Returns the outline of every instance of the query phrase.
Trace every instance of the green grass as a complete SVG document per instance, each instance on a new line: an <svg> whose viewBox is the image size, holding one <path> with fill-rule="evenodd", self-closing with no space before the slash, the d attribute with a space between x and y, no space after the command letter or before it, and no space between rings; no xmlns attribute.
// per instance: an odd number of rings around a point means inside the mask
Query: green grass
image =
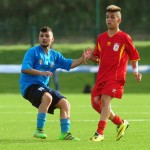
<svg viewBox="0 0 150 150"><path fill-rule="evenodd" d="M3 150L39 150L43 149L60 150L97 150L101 149L106 150L138 150L136 149L144 150L148 150L150 146L149 142L150 136L150 116L150 109L149 78L149 74L143 74L143 79L141 83L137 83L134 79L133 74L127 74L127 82L125 86L125 93L122 101L113 99L112 107L116 113L130 122L130 126L125 135L120 141L116 142L115 139L116 133L115 127L109 120L105 133L105 140L102 142L94 143L88 140L95 132L99 116L91 107L90 102L90 94L81 94L86 83L90 83L93 87L95 76L91 73L60 73L59 76L61 91L71 103L71 130L74 135L82 139L80 142L68 141L61 141L57 140L60 131L59 126L59 112L57 109L54 115L48 115L47 122L45 129L49 139L41 140L32 138L32 135L35 130L37 110L27 101L23 99L19 93L19 74L0 74L0 113L1 123L0 134L1 132L0 141L0 149ZM26 51L31 45L9 45L7 46L0 46L0 64L20 64ZM65 57L75 58L80 57L82 50L89 46L93 47L93 43L85 43L83 44L55 44L55 48L63 53ZM141 56L141 60L138 64L149 64L150 48L150 42L139 41L135 43Z"/></svg>
<svg viewBox="0 0 150 150"><path fill-rule="evenodd" d="M149 140L150 138L150 123L150 108L149 110L150 103L150 94L125 94L121 100L114 99L112 103L112 107L115 112L123 118L128 120L131 126L127 130L124 137L118 142L115 141L116 131L115 125L113 125L109 120L105 132L105 140L102 142L95 143L88 140L94 133L96 129L99 118L99 115L91 108L90 101L90 94L65 94L65 95L71 104L71 132L77 137L81 138L81 141L61 141L57 140L58 136L60 132L59 121L59 110L55 110L55 115L48 115L47 122L45 127L45 131L48 136L47 140L34 139L32 136L36 126L36 120L37 110L27 101L22 98L20 94L0 94L0 113L1 123L0 134L1 132L0 141L0 149L3 150L39 150L43 149L60 150L100 150L98 149L107 150L148 150L150 146Z"/></svg>

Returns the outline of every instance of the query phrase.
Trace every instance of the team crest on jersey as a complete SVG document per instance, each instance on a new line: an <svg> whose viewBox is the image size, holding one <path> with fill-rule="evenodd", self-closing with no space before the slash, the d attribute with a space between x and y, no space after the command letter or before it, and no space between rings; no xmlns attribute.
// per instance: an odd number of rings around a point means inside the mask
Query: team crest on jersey
<svg viewBox="0 0 150 150"><path fill-rule="evenodd" d="M50 68L54 67L54 62L51 62L50 64Z"/></svg>
<svg viewBox="0 0 150 150"><path fill-rule="evenodd" d="M43 65L43 60L41 58L39 61L40 66L42 63Z"/></svg>
<svg viewBox="0 0 150 150"><path fill-rule="evenodd" d="M120 44L119 43L115 43L113 47L113 48L114 51L118 51L119 49Z"/></svg>

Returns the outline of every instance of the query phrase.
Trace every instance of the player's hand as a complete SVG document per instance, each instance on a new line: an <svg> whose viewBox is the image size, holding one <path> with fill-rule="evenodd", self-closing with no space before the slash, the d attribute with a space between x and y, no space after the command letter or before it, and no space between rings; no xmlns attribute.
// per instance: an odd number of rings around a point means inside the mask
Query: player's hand
<svg viewBox="0 0 150 150"><path fill-rule="evenodd" d="M134 75L136 80L139 82L142 80L142 74L135 72Z"/></svg>
<svg viewBox="0 0 150 150"><path fill-rule="evenodd" d="M41 72L41 75L45 76L49 76L52 77L53 75L53 73L49 71L44 71L46 72Z"/></svg>
<svg viewBox="0 0 150 150"><path fill-rule="evenodd" d="M86 50L83 50L82 57L84 61L84 63L87 63L87 60L91 58L93 50L91 50L93 49L88 47Z"/></svg>

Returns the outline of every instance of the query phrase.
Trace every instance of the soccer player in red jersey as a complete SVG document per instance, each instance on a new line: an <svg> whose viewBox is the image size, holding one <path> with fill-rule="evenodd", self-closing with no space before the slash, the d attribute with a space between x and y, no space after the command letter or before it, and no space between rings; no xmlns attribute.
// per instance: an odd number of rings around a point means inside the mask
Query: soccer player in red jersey
<svg viewBox="0 0 150 150"><path fill-rule="evenodd" d="M121 8L115 5L111 5L106 8L106 23L108 31L101 34L97 37L96 45L93 53L90 59L95 62L100 63L100 66L98 71L95 85L92 91L91 98L91 102L92 106L97 112L101 114L97 129L95 135L89 140L96 141L100 141L104 140L104 130L106 126L108 119L112 121L117 127L117 134L116 139L117 141L123 136L125 131L129 125L127 121L122 119L122 118L114 113L111 107L111 103L113 98L117 98L121 99L126 78L127 67L128 61L128 57L131 62L135 78L140 83L142 76L138 71L138 61L140 58L139 54L137 50L133 44L130 36L124 32L119 29L119 25L121 22Z"/></svg>

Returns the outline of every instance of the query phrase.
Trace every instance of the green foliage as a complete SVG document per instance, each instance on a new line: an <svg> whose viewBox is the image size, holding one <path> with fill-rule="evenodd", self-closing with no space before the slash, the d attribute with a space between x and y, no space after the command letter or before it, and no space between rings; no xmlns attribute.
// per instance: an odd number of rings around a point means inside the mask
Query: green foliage
<svg viewBox="0 0 150 150"><path fill-rule="evenodd" d="M38 33L39 29L43 26L47 25L53 28L55 36L56 37L61 40L65 40L66 36L68 41L80 41L88 39L92 39L95 38L96 32L96 0L90 1L92 0L84 0L80 1L78 0L74 1L66 0L25 0L20 2L20 0L1 0L0 3L1 8L0 11L1 20L0 23L0 34L2 35L0 38L0 43L4 44L13 43L29 43L32 33L31 29L34 28L36 34ZM134 38L144 39L148 39L150 31L149 27L150 25L150 8L149 10L150 0L139 1L141 0L123 1L113 0L105 1L99 0L99 14L98 14L100 22L100 32L106 31L105 16L106 7L111 4L115 4L121 6L122 10L123 21L121 24L121 29L132 34ZM140 2L140 8L137 6Z"/></svg>

